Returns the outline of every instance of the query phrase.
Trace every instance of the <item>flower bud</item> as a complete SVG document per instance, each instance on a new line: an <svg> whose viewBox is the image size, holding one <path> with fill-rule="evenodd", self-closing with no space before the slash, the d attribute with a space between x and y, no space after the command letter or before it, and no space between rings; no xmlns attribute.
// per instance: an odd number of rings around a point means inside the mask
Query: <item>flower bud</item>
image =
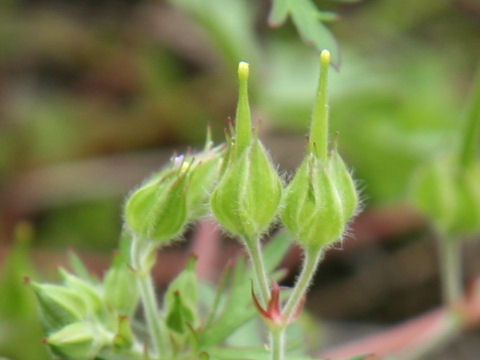
<svg viewBox="0 0 480 360"><path fill-rule="evenodd" d="M258 237L261 233L267 230L277 213L280 203L282 191L282 183L267 153L256 134L252 134L251 122L247 88L248 72L248 64L242 62L239 66L239 80L240 84L235 133L230 140L228 155L228 161L225 165L220 180L211 197L211 208L218 221L228 230L234 234L243 236L247 240Z"/></svg>
<svg viewBox="0 0 480 360"><path fill-rule="evenodd" d="M37 296L42 323L47 331L55 331L69 324L82 319L88 312L87 307L82 298L75 290L62 286L32 282L32 288Z"/></svg>
<svg viewBox="0 0 480 360"><path fill-rule="evenodd" d="M330 53L326 50L320 55L321 72L317 97L312 114L312 120L309 139L309 151L286 191L285 204L282 215L282 220L286 226L303 246L308 249L317 250L341 238L349 222L354 215L358 206L358 197L354 182L343 161L336 151L328 151L328 110L327 77L330 60Z"/></svg>
<svg viewBox="0 0 480 360"><path fill-rule="evenodd" d="M172 161L172 165L134 192L128 199L125 208L125 218L127 224L136 237L161 243L168 241L180 234L184 228L187 222L187 190L188 164L184 162L183 157L177 157Z"/></svg>
<svg viewBox="0 0 480 360"><path fill-rule="evenodd" d="M64 358L65 357L72 359L91 359L95 357L101 348L106 344L108 340L104 334L99 332L94 325L86 322L76 322L66 326L60 330L50 335L48 338L44 339L44 342L48 344L54 353Z"/></svg>
<svg viewBox="0 0 480 360"><path fill-rule="evenodd" d="M108 309L112 310L123 316L132 316L138 305L139 294L135 276L133 270L128 267L128 261L119 253L114 256L113 264L107 272L104 279L105 303Z"/></svg>
<svg viewBox="0 0 480 360"><path fill-rule="evenodd" d="M71 289L75 291L82 299L86 307L88 312L92 314L99 314L103 309L103 301L100 290L92 284L68 272L64 269L60 269L59 271L64 283L66 287Z"/></svg>

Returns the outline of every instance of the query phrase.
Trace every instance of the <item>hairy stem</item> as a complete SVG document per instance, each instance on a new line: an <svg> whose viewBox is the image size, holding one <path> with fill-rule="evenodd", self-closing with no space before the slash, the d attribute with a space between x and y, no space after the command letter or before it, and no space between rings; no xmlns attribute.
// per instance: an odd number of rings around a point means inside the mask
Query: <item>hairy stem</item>
<svg viewBox="0 0 480 360"><path fill-rule="evenodd" d="M270 289L268 283L268 279L263 259L261 252L261 244L259 239L249 239L245 238L244 240L245 246L248 252L252 265L253 270L254 280L258 287L260 292L259 295L260 299L260 303L264 306L268 303L270 296Z"/></svg>
<svg viewBox="0 0 480 360"><path fill-rule="evenodd" d="M439 238L438 241L440 261L442 289L444 302L447 306L452 306L456 304L462 296L463 292L462 279L461 256L461 243L455 239L451 239Z"/></svg>
<svg viewBox="0 0 480 360"><path fill-rule="evenodd" d="M274 360L284 360L285 356L284 355L285 349L284 351L285 345L284 343L285 339L285 329L280 329L282 330L272 331L271 334L271 359Z"/></svg>
<svg viewBox="0 0 480 360"><path fill-rule="evenodd" d="M294 316L296 311L308 289L319 263L322 257L323 252L322 249L306 249L305 252L305 257L303 263L303 267L300 275L296 283L292 293L289 298L287 303L283 311L284 317L288 321Z"/></svg>
<svg viewBox="0 0 480 360"><path fill-rule="evenodd" d="M136 272L137 278L137 283L145 319L146 320L153 353L157 357L166 350L163 343L162 330L160 320L161 318L154 289L154 285L151 274L151 269L154 263L150 264L152 258L156 250L156 246L152 246L147 242L143 242L138 239L132 240L131 257L132 265Z"/></svg>

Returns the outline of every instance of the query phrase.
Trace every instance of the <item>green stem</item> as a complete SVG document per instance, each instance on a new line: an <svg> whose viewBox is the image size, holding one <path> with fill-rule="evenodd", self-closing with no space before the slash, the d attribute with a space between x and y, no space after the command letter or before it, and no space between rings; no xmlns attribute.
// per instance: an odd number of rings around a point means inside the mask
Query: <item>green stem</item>
<svg viewBox="0 0 480 360"><path fill-rule="evenodd" d="M285 343L284 345L285 337L285 329L281 329L281 330L271 332L271 359L274 360L284 360L284 353Z"/></svg>
<svg viewBox="0 0 480 360"><path fill-rule="evenodd" d="M160 320L161 318L154 288L154 285L151 274L151 268L154 264L150 264L150 260L156 250L156 246L152 246L150 242L144 242L133 238L131 250L131 257L132 265L136 272L137 278L137 284L144 313L144 316L147 323L153 354L157 357L166 350L163 341L161 324Z"/></svg>
<svg viewBox="0 0 480 360"><path fill-rule="evenodd" d="M460 299L463 293L462 278L461 255L461 243L455 239L450 239L441 237L438 240L440 260L442 288L444 303L449 306L454 306Z"/></svg>
<svg viewBox="0 0 480 360"><path fill-rule="evenodd" d="M268 284L268 279L263 259L261 252L261 244L259 239L250 239L244 238L245 246L249 254L253 269L254 280L258 287L260 291L259 295L262 306L266 306L269 300L270 296L270 288Z"/></svg>
<svg viewBox="0 0 480 360"><path fill-rule="evenodd" d="M286 305L283 311L284 316L287 322L294 316L297 309L307 291L310 284L320 261L322 257L323 252L321 248L317 249L305 249L305 257L303 263L303 267L300 275L298 279Z"/></svg>

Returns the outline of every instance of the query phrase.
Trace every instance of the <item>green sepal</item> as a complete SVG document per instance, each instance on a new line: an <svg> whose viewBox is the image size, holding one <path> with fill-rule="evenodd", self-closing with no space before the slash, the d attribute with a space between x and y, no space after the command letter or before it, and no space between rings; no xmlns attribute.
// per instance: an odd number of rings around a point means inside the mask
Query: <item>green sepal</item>
<svg viewBox="0 0 480 360"><path fill-rule="evenodd" d="M193 255L189 261L186 268L171 282L167 290L164 298L165 310L167 314L166 321L168 327L173 330L180 333L184 333L186 329L186 324L187 322L193 326L197 323L198 291L198 278L195 269L196 259Z"/></svg>
<svg viewBox="0 0 480 360"><path fill-rule="evenodd" d="M340 156L337 151L332 151L329 156L330 157L329 162L330 169L329 170L332 180L335 185L338 194L341 200L341 204L343 209L343 216L348 222L356 213L358 208L359 200L358 195L354 181L342 158Z"/></svg>
<svg viewBox="0 0 480 360"><path fill-rule="evenodd" d="M221 156L223 151L223 147L215 147L217 148L208 149L201 153L193 155L191 170L191 175L189 179L188 196L188 210L190 219L195 219L207 215L209 211L209 196L218 179L222 160Z"/></svg>

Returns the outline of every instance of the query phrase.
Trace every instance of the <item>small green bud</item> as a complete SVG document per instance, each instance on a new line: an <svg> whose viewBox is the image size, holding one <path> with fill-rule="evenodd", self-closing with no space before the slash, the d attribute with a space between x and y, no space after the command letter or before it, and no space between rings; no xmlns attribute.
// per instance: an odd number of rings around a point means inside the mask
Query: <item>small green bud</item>
<svg viewBox="0 0 480 360"><path fill-rule="evenodd" d="M247 86L248 74L248 64L243 62L239 66L239 80L240 84L235 133L229 142L229 147L227 151L228 159L223 169L220 180L211 197L211 208L218 221L228 230L236 235L240 235L248 239L256 238L269 227L276 215L280 204L282 193L282 182L267 153L256 134L252 134L250 111L249 107Z"/></svg>
<svg viewBox="0 0 480 360"><path fill-rule="evenodd" d="M329 51L323 50L320 56L320 66L321 70L317 96L312 113L312 119L309 140L309 152L302 163L294 178L288 186L286 191L285 204L282 215L283 222L303 246L308 249L319 249L336 241L342 237L348 223L355 214L359 201L354 182L343 161L336 151L328 152L328 97L327 90L328 70L331 57Z"/></svg>
<svg viewBox="0 0 480 360"><path fill-rule="evenodd" d="M452 160L443 158L432 162L418 171L412 182L412 197L415 204L425 215L429 217L437 229L442 233L453 236L460 236L480 232L480 181L480 170L477 164L473 164L466 168L459 168L454 166Z"/></svg>
<svg viewBox="0 0 480 360"><path fill-rule="evenodd" d="M158 243L167 242L180 234L183 230L187 222L188 217L187 206L187 185L188 169L189 165L183 161L184 157L178 157L172 160L171 166L166 169L138 189L128 198L125 208L125 218L127 224L136 237L146 240L154 241Z"/></svg>
<svg viewBox="0 0 480 360"><path fill-rule="evenodd" d="M95 357L101 348L106 345L106 339L104 334L100 334L94 326L95 325L85 322L76 322L66 326L60 330L52 334L44 340L51 348L54 353L60 356L75 359L91 359Z"/></svg>
<svg viewBox="0 0 480 360"><path fill-rule="evenodd" d="M286 191L285 206L282 216L282 221L304 247L314 249L320 248L340 239L345 230L348 223L354 214L358 205L358 198L353 181L341 158L335 151L329 155L326 163L312 154L306 157Z"/></svg>
<svg viewBox="0 0 480 360"><path fill-rule="evenodd" d="M86 305L80 294L75 290L62 286L50 284L43 284L32 282L31 284L37 298L40 312L41 320L43 325L47 331L55 331L69 324L82 319L89 313Z"/></svg>
<svg viewBox="0 0 480 360"><path fill-rule="evenodd" d="M107 272L104 279L105 303L108 308L121 315L132 316L138 305L139 294L135 276L133 270L128 267L128 263L124 257L120 254L115 254L113 264L111 268Z"/></svg>
<svg viewBox="0 0 480 360"><path fill-rule="evenodd" d="M118 321L117 330L113 342L114 347L118 349L122 349L129 348L133 345L134 341L134 335L132 329L130 318L126 316L118 316Z"/></svg>
<svg viewBox="0 0 480 360"><path fill-rule="evenodd" d="M90 283L72 274L61 268L59 271L64 283L66 287L71 289L75 291L82 299L86 306L89 312L93 314L99 314L103 309L103 301L102 296L100 291L97 287Z"/></svg>

